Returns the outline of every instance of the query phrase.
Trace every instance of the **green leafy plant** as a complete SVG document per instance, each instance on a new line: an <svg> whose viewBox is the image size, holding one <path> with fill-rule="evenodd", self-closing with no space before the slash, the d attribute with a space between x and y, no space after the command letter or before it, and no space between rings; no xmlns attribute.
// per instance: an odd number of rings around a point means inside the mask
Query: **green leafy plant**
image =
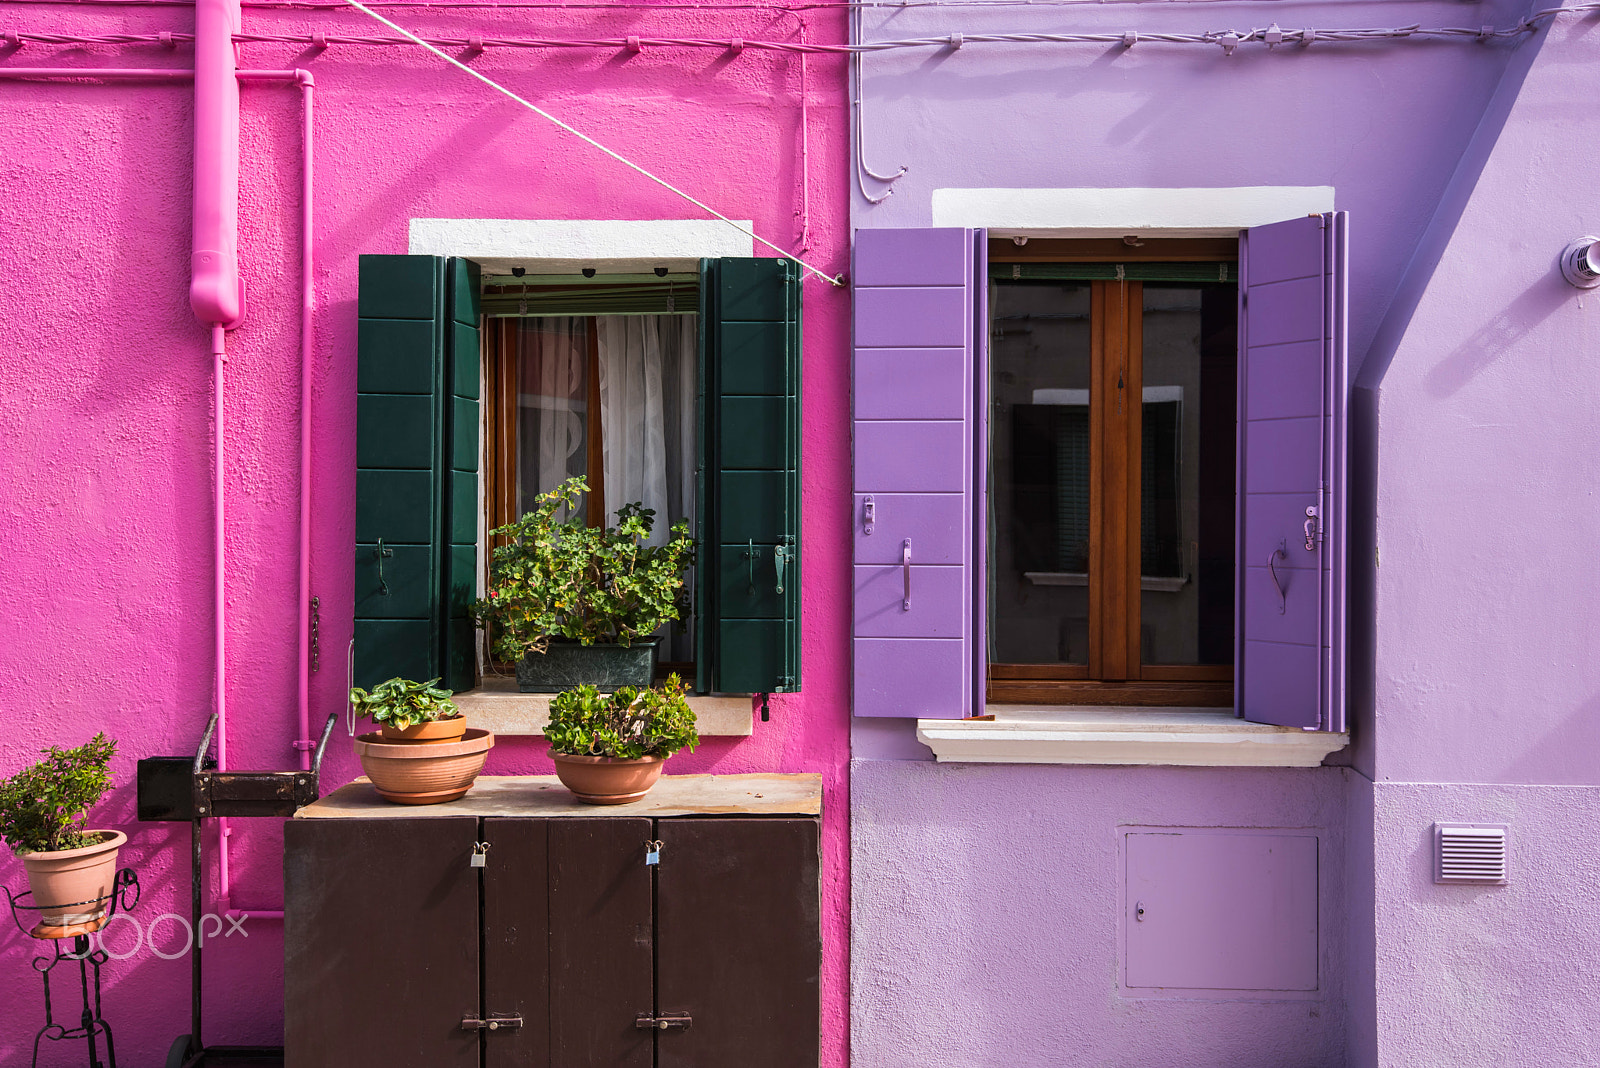
<svg viewBox="0 0 1600 1068"><path fill-rule="evenodd" d="M460 714L456 705L450 700L453 690L436 687L440 679L436 678L420 683L397 677L376 685L370 692L358 687L350 690L350 698L357 714L369 718L379 724L403 730L414 725L452 718Z"/></svg>
<svg viewBox="0 0 1600 1068"><path fill-rule="evenodd" d="M478 625L493 636L495 654L513 663L530 653L544 653L552 639L575 640L587 646L601 641L626 646L680 617L676 599L688 568L694 561L694 542L684 521L671 525L665 545L647 546L654 525L654 511L632 502L618 509L615 527L591 528L585 524L579 504L588 487L584 478L572 478L537 499L535 507L516 521L491 532L508 540L493 551L487 594L471 608Z"/></svg>
<svg viewBox="0 0 1600 1068"><path fill-rule="evenodd" d="M47 758L0 783L0 836L17 854L78 848L96 843L99 835L83 830L87 812L112 785L108 767L118 744L101 733L80 747L65 749L51 747L42 751Z"/></svg>
<svg viewBox="0 0 1600 1068"><path fill-rule="evenodd" d="M684 685L675 673L665 683L650 687L623 686L611 695L602 694L592 685L585 684L559 693L551 703L549 721L544 731L553 752L571 755L634 758L649 756L665 757L685 747L692 753L698 742L694 713L685 696Z"/></svg>

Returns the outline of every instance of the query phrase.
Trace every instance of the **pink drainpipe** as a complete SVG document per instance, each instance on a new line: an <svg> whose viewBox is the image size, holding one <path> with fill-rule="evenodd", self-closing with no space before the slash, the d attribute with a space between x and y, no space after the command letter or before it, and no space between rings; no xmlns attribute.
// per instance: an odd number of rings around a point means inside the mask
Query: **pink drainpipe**
<svg viewBox="0 0 1600 1068"><path fill-rule="evenodd" d="M225 331L239 326L244 314L244 288L237 262L239 82L294 82L302 91L302 273L298 685L296 748L301 768L308 769L314 743L309 737L310 494L311 474L310 424L314 309L313 248L313 76L306 70L236 70L232 37L240 27L238 0L197 0L195 70L55 67L0 67L0 80L79 79L133 81L195 79L195 192L192 255L191 305L201 322L209 326L214 380L213 408L216 432L214 547L215 683L218 767L226 767L225 620L223 373L226 358ZM228 841L233 831L227 819L220 820L220 904L230 917L282 918L281 910L239 910L232 906Z"/></svg>

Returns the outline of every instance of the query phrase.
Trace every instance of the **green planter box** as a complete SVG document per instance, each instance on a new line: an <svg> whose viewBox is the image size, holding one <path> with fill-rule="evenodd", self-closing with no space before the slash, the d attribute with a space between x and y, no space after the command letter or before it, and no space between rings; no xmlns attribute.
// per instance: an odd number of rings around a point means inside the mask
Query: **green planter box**
<svg viewBox="0 0 1600 1068"><path fill-rule="evenodd" d="M530 653L521 660L516 671L519 690L524 693L557 693L585 683L592 684L603 692L611 692L624 685L649 686L654 680L658 639L638 640L626 647L613 644L582 645L576 642L551 642L546 654Z"/></svg>

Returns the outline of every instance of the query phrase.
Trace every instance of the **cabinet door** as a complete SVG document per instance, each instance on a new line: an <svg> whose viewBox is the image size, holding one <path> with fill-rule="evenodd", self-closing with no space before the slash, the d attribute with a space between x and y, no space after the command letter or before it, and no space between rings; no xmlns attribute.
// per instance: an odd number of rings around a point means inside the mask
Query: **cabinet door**
<svg viewBox="0 0 1600 1068"><path fill-rule="evenodd" d="M820 895L819 826L815 819L694 819L660 819L657 834L663 845L657 880L657 1013L687 1012L693 1018L690 1028L657 1033L657 1068L816 1068L819 1062Z"/></svg>
<svg viewBox="0 0 1600 1068"><path fill-rule="evenodd" d="M483 839L490 846L483 874L483 917L484 1011L490 1015L521 1015L524 1025L515 1029L498 1029L484 1034L486 1068L523 1068L550 1065L549 918L547 821L509 818L484 818Z"/></svg>
<svg viewBox="0 0 1600 1068"><path fill-rule="evenodd" d="M289 819L285 829L285 1062L295 1068L347 1068L351 1065L382 1065L386 1068L478 1068L479 1035L459 1028L462 1015L479 1009L479 879L470 859L479 824L475 817L354 820Z"/></svg>
<svg viewBox="0 0 1600 1068"><path fill-rule="evenodd" d="M650 1012L653 1004L652 867L646 865L646 843L652 836L652 820L610 816L606 818L563 818L546 820L549 864L548 917L550 1066L560 1068L652 1068L652 1032L635 1027L637 1014Z"/></svg>

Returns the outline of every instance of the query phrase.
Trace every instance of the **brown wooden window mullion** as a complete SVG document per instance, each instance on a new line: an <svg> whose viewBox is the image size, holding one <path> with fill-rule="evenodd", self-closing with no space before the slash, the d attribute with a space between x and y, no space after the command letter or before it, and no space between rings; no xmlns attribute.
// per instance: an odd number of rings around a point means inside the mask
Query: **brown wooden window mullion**
<svg viewBox="0 0 1600 1068"><path fill-rule="evenodd" d="M1090 546L1089 577L1089 676L1112 682L1139 678L1140 530L1140 462L1142 399L1141 321L1143 284L1136 282L1094 282L1091 287Z"/></svg>

